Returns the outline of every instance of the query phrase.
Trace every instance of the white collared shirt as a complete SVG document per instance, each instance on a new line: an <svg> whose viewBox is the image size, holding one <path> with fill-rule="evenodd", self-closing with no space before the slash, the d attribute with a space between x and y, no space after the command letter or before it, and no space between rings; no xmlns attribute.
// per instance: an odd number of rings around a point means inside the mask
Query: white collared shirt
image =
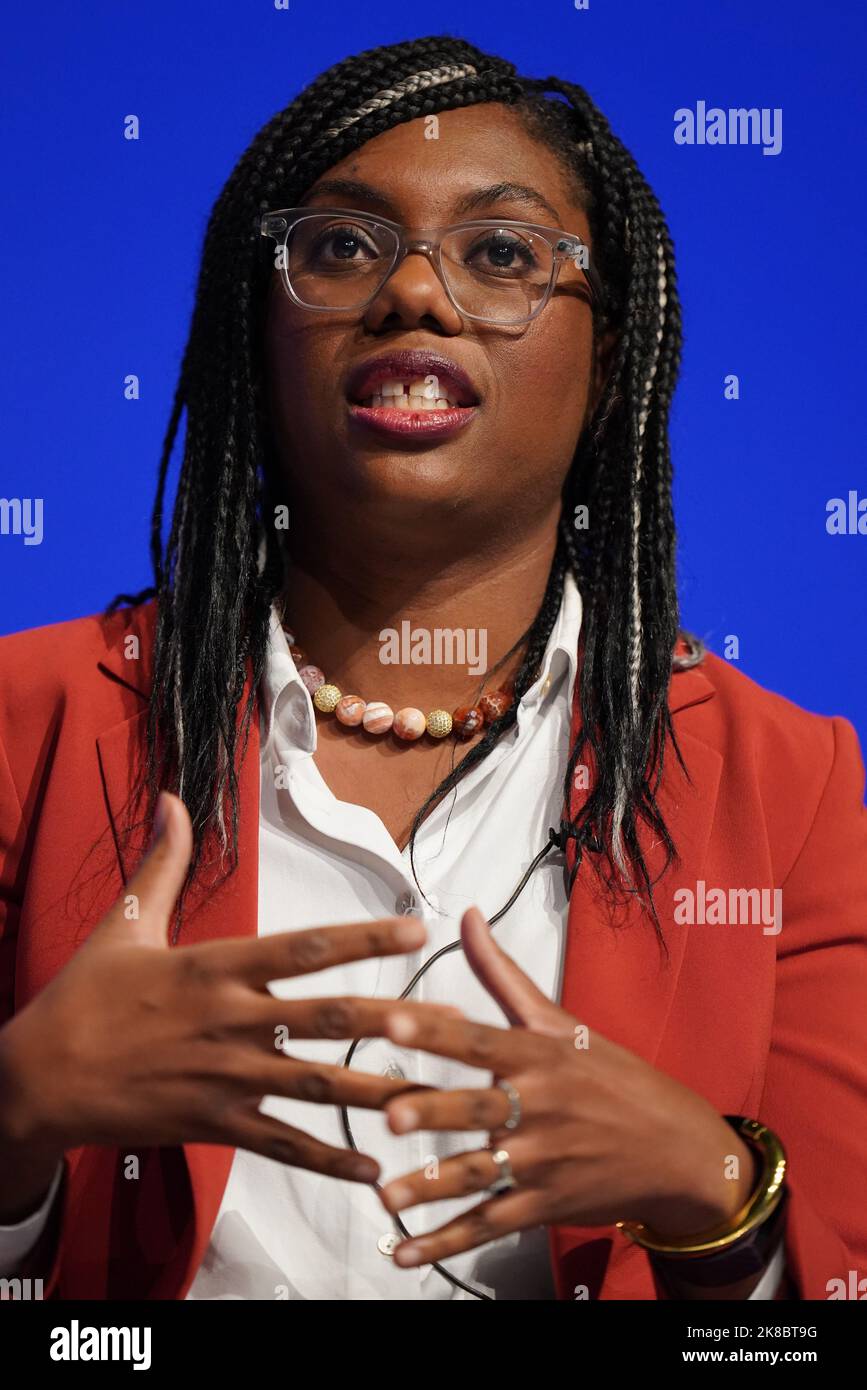
<svg viewBox="0 0 867 1390"><path fill-rule="evenodd" d="M414 912L424 920L428 941L415 953L343 964L321 973L272 983L271 992L280 999L349 995L396 999L422 964L442 946L458 939L462 912L476 903L488 919L502 907L560 819L582 609L576 582L567 573L563 601L546 648L541 674L519 703L515 725L426 818L417 832L414 855L418 882L413 879L408 846L402 853L373 810L335 798L315 764L316 715L274 611L261 693L260 746L259 935ZM236 1149L209 1247L187 1295L188 1299L443 1300L474 1297L454 1287L431 1266L400 1270L391 1257L396 1230L373 1188L289 1166ZM499 942L550 999L560 997L567 914L563 854L554 848L537 867L510 911L493 927ZM496 1299L553 1299L547 1232L539 1226L443 1261L457 1278ZM380 1111L352 1109L350 1120L358 1149L380 1160L381 1183L423 1168L430 1172L449 1155L486 1147L486 1133L391 1134ZM387 1039L364 1039L354 1053L353 1069L448 1089L489 1084L490 1075L455 1061L401 1048ZM411 999L454 1004L476 1021L504 1027L504 1016L457 949L436 962L415 987ZM262 1110L335 1146L346 1143L337 1107L268 1096ZM20 1225L0 1229L0 1269L11 1273L45 1226L57 1179L40 1209ZM477 1195L413 1207L401 1215L411 1233L433 1230L485 1198ZM297 1058L341 1064L349 1044L331 1040L297 1040L285 1049ZM783 1266L782 1247L751 1298L773 1298Z"/></svg>
<svg viewBox="0 0 867 1390"><path fill-rule="evenodd" d="M414 857L422 896L412 874L408 847L401 853L379 816L363 806L340 801L330 792L314 762L317 715L291 657L277 617L272 615L269 660L262 688L259 934L416 912L428 929L425 947L411 954L358 962L272 984L272 992L283 998L348 995L397 998L423 962L459 935L461 915L474 902L490 917L503 906L560 817L581 611L580 593L571 579L536 682L521 700L515 725L423 822L417 834ZM237 1151L209 1249L187 1297L336 1299L467 1299L430 1266L406 1270L393 1263L394 1226L373 1188L320 1175ZM548 996L559 996L566 917L563 855L555 849L539 865L515 904L494 928L499 941ZM497 1298L553 1298L547 1232L540 1226L443 1262L460 1279ZM486 1146L487 1133L390 1134L381 1112L353 1109L349 1117L359 1150L380 1160L382 1182L435 1165L449 1155ZM388 1040L366 1039L355 1050L353 1068L444 1088L488 1085L490 1074L453 1061L402 1048ZM473 1019L504 1027L504 1015L457 950L436 962L411 993L414 1000L454 1003ZM337 1147L346 1143L337 1108L272 1097L263 1109ZM410 1208L402 1217L411 1232L433 1229L484 1199L484 1195ZM347 1053L346 1041L317 1040L288 1045L293 1056L340 1064ZM419 673L435 686L434 667Z"/></svg>

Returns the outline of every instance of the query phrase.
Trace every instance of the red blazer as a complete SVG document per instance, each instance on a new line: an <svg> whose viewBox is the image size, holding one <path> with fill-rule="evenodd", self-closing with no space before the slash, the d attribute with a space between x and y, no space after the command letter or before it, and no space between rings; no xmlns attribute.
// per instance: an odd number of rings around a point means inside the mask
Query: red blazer
<svg viewBox="0 0 867 1390"><path fill-rule="evenodd" d="M669 755L661 791L662 807L681 857L656 888L657 909L671 955L666 963L650 923L630 908L613 922L608 904L584 864L572 892L561 1004L579 1019L705 1096L721 1112L759 1118L780 1134L791 1162L786 1261L799 1298L825 1299L829 1280L867 1274L867 812L863 806L864 768L855 731L847 720L809 714L710 654L698 668L673 673L668 700L691 786ZM125 854L117 847L121 813L145 727L155 609L152 601L103 621L96 615L0 639L0 1022L25 1005L61 967L118 895L145 845L147 831ZM45 1295L66 1298L184 1298L207 1248L234 1153L231 1148L192 1144L141 1152L141 1179L125 1181L121 1151L87 1147L67 1154L62 1188L59 1242ZM240 775L240 863L217 891L193 893L180 942L257 933L259 782L258 722L255 718ZM558 1295L571 1300L578 1284L602 1299L652 1299L658 1296L645 1253L615 1229L555 1227L549 1234ZM758 925L686 925L676 920L676 890L782 888L782 930L775 936Z"/></svg>

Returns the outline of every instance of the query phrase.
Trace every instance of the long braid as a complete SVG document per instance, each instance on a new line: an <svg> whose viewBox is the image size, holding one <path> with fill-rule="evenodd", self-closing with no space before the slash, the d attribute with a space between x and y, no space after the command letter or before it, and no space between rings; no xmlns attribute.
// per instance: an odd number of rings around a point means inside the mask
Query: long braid
<svg viewBox="0 0 867 1390"><path fill-rule="evenodd" d="M591 532L583 549L566 533L571 562L588 610L581 692L583 731L570 757L564 791L568 794L574 769L589 743L599 774L576 825L595 826L622 876L629 858L639 890L647 890L652 911L652 889L637 838L637 818L644 818L664 845L667 863L675 849L655 803L667 736L673 737L666 700L674 645L679 631L674 566L674 532L667 420L679 362L681 336L672 245L658 202L630 157L581 87L553 78L535 83L535 90L560 92L570 104L548 103L542 124L555 129L553 144L563 159L593 191L592 219L597 261L611 295L607 318L619 327L617 350L594 426L579 449L566 489L590 504ZM651 632L647 632L644 614L652 614Z"/></svg>
<svg viewBox="0 0 867 1390"><path fill-rule="evenodd" d="M401 122L481 102L503 102L560 156L585 201L593 230L594 258L606 288L606 304L594 317L594 333L611 324L619 331L611 371L593 420L579 442L563 491L563 513L549 579L515 683L516 703L532 682L559 611L566 568L576 576L584 604L580 693L582 726L568 761L564 789L568 794L577 761L591 751L596 773L591 792L570 825L575 833L594 835L630 891L648 891L653 919L652 890L636 834L639 817L674 851L654 797L670 723L666 696L678 626L667 414L679 364L680 330L672 248L659 205L631 158L583 89L560 79L522 79L512 63L442 34L362 52L331 67L263 127L235 166L209 217L190 330L161 458L151 528L154 586L136 595L118 595L107 609L157 596L153 689L148 713L145 817L151 818L159 787L182 787L193 825L194 852L184 891L198 872L210 831L235 868L238 831L237 779L266 657L271 604L283 586L284 554L272 519L277 467L264 399L263 312L273 262L264 254L257 223L264 210L296 204L320 174L367 141ZM515 705L454 767L415 817L410 845L426 812L482 758L515 721ZM184 410L187 430L169 539L162 544L163 506L169 463ZM577 536L570 524L577 501L589 505L590 531ZM251 680L242 710L245 675Z"/></svg>

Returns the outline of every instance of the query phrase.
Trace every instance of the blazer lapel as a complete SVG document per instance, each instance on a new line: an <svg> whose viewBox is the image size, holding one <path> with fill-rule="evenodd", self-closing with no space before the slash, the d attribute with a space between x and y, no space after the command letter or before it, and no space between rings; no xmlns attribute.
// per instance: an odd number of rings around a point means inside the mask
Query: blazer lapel
<svg viewBox="0 0 867 1390"><path fill-rule="evenodd" d="M577 1020L655 1065L679 979L689 928L673 920L673 881L682 884L699 880L713 823L723 760L719 753L686 727L694 717L687 712L713 698L714 689L699 667L673 672L669 692L669 710L691 783L684 775L670 742L666 750L666 764L657 800L680 857L657 882L664 860L662 849L641 827L639 838L654 881L654 899L668 955L660 945L651 920L632 902L621 908L612 908L586 851L570 897L561 1003ZM614 1228L554 1227L550 1234L559 1296L574 1299L576 1288L587 1288L587 1297L655 1297L649 1266L639 1250ZM622 1262L636 1292L613 1292L613 1278ZM580 726L577 699L573 709L573 739ZM582 794L573 791L572 814L580 807ZM570 866L575 862L574 842L570 842L567 857Z"/></svg>

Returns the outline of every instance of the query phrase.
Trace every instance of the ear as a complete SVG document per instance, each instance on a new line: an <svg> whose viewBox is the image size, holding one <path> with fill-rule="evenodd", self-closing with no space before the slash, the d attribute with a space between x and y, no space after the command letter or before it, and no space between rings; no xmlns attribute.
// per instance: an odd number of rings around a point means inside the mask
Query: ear
<svg viewBox="0 0 867 1390"><path fill-rule="evenodd" d="M595 412L601 398L610 373L615 349L619 338L619 331L610 328L596 340L593 376L588 400L587 417L588 422Z"/></svg>

